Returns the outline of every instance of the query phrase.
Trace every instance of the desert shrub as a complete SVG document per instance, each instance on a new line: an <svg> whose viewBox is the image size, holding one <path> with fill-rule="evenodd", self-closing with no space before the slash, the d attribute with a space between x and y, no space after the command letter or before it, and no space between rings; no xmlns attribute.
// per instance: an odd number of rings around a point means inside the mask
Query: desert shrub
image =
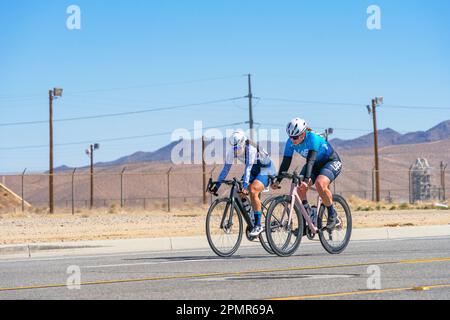
<svg viewBox="0 0 450 320"><path fill-rule="evenodd" d="M409 204L405 203L402 203L399 207L400 210L405 210L410 209L410 208Z"/></svg>
<svg viewBox="0 0 450 320"><path fill-rule="evenodd" d="M113 204L109 207L108 212L109 214L113 214L117 213L118 209L116 204Z"/></svg>

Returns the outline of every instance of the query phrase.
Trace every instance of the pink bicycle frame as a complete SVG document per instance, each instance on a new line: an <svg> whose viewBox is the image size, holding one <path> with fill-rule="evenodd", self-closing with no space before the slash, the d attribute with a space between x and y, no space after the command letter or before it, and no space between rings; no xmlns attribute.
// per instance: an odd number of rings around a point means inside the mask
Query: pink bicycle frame
<svg viewBox="0 0 450 320"><path fill-rule="evenodd" d="M288 225L290 225L292 221L292 213L294 209L296 202L306 222L309 229L311 230L312 234L317 234L319 230L318 229L314 224L302 203L302 201L298 193L298 188L295 184L291 184L291 193L290 191L291 198L291 203L289 208L288 219ZM322 200L320 196L318 196L317 204L317 208L320 208L322 204ZM287 208L285 207L281 221L282 220L283 222ZM314 187L310 187L310 189L315 191L316 189Z"/></svg>

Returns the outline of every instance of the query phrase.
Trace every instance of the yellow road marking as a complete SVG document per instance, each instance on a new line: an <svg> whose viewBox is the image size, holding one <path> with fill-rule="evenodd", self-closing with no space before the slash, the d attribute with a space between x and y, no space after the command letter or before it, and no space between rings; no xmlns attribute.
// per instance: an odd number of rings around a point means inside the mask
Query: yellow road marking
<svg viewBox="0 0 450 320"><path fill-rule="evenodd" d="M301 300L314 299L327 298L340 297L358 295L378 294L383 293L388 293L404 291L427 291L432 289L441 288L450 288L450 284L440 284L438 285L431 285L419 287L396 288L377 290L356 291L350 292L345 292L326 294L306 295L302 296L281 298L267 299L270 300L276 301Z"/></svg>
<svg viewBox="0 0 450 320"><path fill-rule="evenodd" d="M445 262L450 261L450 258L434 258L436 259L431 259L413 260L406 260L400 261L400 263L405 264L415 264L422 263L439 262Z"/></svg>
<svg viewBox="0 0 450 320"><path fill-rule="evenodd" d="M366 263L352 264L346 264L322 266L307 266L303 267L281 268L265 269L234 272L214 273L185 275L171 276L127 279L117 280L109 280L88 282L80 283L81 286L114 284L156 281L171 280L179 280L183 279L187 280L192 279L216 277L237 276L252 274L280 272L305 271L310 270L317 270L366 266L377 265L413 264L423 263L446 262L450 262L450 257L448 258L438 258L418 260L383 261ZM8 288L0 288L0 292L25 290L38 289L59 288L66 287L66 284L52 284L48 285L23 286Z"/></svg>

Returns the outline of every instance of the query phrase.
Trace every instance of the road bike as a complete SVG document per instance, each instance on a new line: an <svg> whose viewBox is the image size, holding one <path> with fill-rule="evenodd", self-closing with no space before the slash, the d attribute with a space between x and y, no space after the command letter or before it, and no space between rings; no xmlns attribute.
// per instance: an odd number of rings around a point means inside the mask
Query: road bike
<svg viewBox="0 0 450 320"><path fill-rule="evenodd" d="M338 220L336 226L333 230L328 230L326 227L328 216L326 208L323 204L322 199L318 195L317 206L312 208L312 214L307 212L298 193L298 188L303 178L295 172L293 174L283 173L277 177L270 177L274 181L279 178L283 179L286 178L292 180L291 189L289 195L280 196L272 200L266 216L266 233L267 239L271 248L278 256L285 257L293 255L299 247L303 236L307 236L309 240L314 240L318 236L321 243L325 250L331 254L340 254L346 249L350 241L352 230L352 219L350 207L344 198L338 195L333 195L333 200L337 215ZM311 190L318 191L312 186Z"/></svg>
<svg viewBox="0 0 450 320"><path fill-rule="evenodd" d="M222 183L231 187L230 193L228 197L215 200L209 209L206 219L206 233L209 244L214 253L221 257L230 257L234 255L239 248L243 237L243 220L247 224L245 235L249 241L254 241L259 240L263 248L270 254L274 254L267 240L265 231L257 238L249 236L255 225L253 217L253 212L245 210L243 200L250 202L249 198L242 195L242 182L235 178L231 180L222 181ZM262 222L266 221L266 213L271 203L276 197L271 197L262 202ZM210 179L208 185L207 192L217 183ZM213 195L219 197L217 193Z"/></svg>

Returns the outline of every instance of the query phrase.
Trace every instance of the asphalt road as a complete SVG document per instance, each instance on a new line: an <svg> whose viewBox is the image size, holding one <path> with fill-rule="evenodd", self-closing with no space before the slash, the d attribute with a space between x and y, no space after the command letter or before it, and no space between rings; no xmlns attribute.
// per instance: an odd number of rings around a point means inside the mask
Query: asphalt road
<svg viewBox="0 0 450 320"><path fill-rule="evenodd" d="M450 300L450 237L418 239L365 241L352 241L344 254L333 257L324 251L319 243L303 243L295 256L287 258L270 257L262 248L245 248L240 250L234 258L228 259L216 258L210 250L183 251L167 253L137 253L131 254L48 258L44 259L12 260L0 260L0 300L11 299L74 299L89 300L93 299L202 300L218 299L224 300L289 299L441 299ZM80 270L81 287L72 290L67 287L68 278L75 279L71 284L76 284L77 277L67 273L70 266Z"/></svg>

